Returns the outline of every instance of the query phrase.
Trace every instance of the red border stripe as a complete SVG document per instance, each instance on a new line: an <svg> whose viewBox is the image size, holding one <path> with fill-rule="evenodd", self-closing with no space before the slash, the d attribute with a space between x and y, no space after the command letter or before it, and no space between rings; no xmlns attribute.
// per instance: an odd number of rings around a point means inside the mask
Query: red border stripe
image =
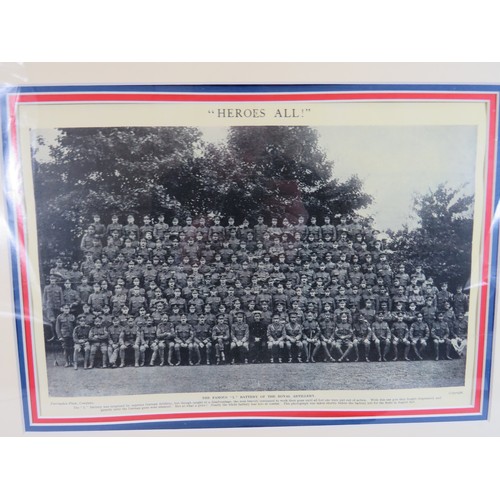
<svg viewBox="0 0 500 500"><path fill-rule="evenodd" d="M493 189L495 157L497 108L497 93L387 92L333 93L301 93L292 94L195 94L101 93L67 93L11 94L9 103L10 133L13 155L19 176L21 175L18 154L16 111L18 103L125 102L209 102L217 103L236 102L349 101L383 100L396 101L402 100L435 101L486 101L489 105L489 136L487 166L487 181L483 247L482 286L480 301L478 347L478 359L476 375L476 390L473 407L434 409L375 411L266 411L210 412L73 418L45 418L38 415L35 372L34 364L27 266L27 254L25 246L24 208L21 202L16 203L16 218L19 237L19 253L28 375L29 398L33 424L55 424L136 422L143 421L258 417L271 418L362 418L376 417L471 414L480 412L483 390L482 386L484 367L486 316L488 301L491 238L490 231L493 209Z"/></svg>

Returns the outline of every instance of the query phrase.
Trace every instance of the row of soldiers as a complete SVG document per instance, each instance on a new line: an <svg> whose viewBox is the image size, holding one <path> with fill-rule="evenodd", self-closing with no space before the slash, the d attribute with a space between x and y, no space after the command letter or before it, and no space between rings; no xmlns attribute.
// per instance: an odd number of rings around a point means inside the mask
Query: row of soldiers
<svg viewBox="0 0 500 500"><path fill-rule="evenodd" d="M411 353L414 359L423 359L429 344L433 347L432 355L438 360L443 346L445 359L451 359L451 348L460 356L464 355L467 342L467 320L460 313L457 329L452 331L440 311L431 327L424 321L422 313L417 313L415 321L409 326L404 320L403 312L399 312L391 326L380 311L371 325L365 318L363 313L359 314L356 322L352 324L347 313L341 313L339 322L334 321L329 310L316 317L312 311L307 312L303 321L299 321L299 314L293 310L286 318L274 313L270 322L264 321L262 311L254 310L248 319L243 311L238 311L231 323L226 314L219 314L212 325L203 313L190 321L185 313L180 314L179 322L174 324L167 313L162 314L158 324L142 309L139 317L96 315L92 317L83 312L76 319L66 304L56 321L56 335L62 345L66 365L78 368L80 352L84 358L83 368L94 368L96 354L101 353L101 367L124 367L129 352L134 361L134 366L155 365L159 358L159 365L180 365L184 361L190 365L199 365L203 359L206 364L211 364L214 353L216 364L224 363L228 354L230 362L254 363L292 361L303 362L360 360L360 346L366 361L388 361L388 355L395 361L401 358L409 362Z"/></svg>
<svg viewBox="0 0 500 500"><path fill-rule="evenodd" d="M173 328L178 328L185 314L187 326L197 327L201 316L208 327L214 328L221 316L230 331L241 312L244 324L250 326L254 321L254 311L258 312L266 329L276 315L284 326L292 323L292 316L296 316L298 324L303 325L309 316L320 325L329 316L335 328L341 325L343 314L354 335L364 321L372 329L380 314L390 331L400 318L409 330L418 320L419 313L429 330L428 339L441 313L448 328L446 357L453 339L466 339L468 297L459 286L454 294L450 292L446 283L437 288L418 265L410 275L403 264L392 270L381 242L370 228L354 218L348 224L344 216L336 227L327 216L320 227L312 217L307 226L301 218L296 225L273 218L270 225L265 225L261 216L253 227L246 221L238 227L230 217L225 227L216 216L210 226L201 218L194 226L192 218L187 218L183 227L176 218L168 226L161 215L154 225L150 216L145 216L143 226L136 226L131 215L123 226L116 215L106 227L96 215L81 243L85 257L81 263L75 262L67 269L59 258L49 272L49 283L43 290L44 318L54 331L62 307L69 306L68 314L79 319L83 314L88 328L92 328L98 316L104 328L110 328L116 316L121 327L125 327L131 318L136 327L144 325L147 317L157 329L165 314ZM328 353L322 348L323 358L342 358L329 334ZM166 351L175 354L175 343L170 342ZM194 342L190 342L193 359L197 356ZM354 341L347 358L359 343ZM158 356L163 345L158 340ZM316 358L303 355L304 360Z"/></svg>

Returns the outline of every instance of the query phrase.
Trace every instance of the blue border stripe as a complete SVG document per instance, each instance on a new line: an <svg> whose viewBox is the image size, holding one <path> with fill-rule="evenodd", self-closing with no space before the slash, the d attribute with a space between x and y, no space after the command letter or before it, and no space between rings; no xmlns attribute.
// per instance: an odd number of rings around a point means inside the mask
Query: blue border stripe
<svg viewBox="0 0 500 500"><path fill-rule="evenodd" d="M174 92L203 93L224 93L228 92L243 93L251 92L262 93L282 93L319 92L368 91L449 91L499 92L499 85L470 85L448 84L343 84L252 84L245 85L239 84L211 84L207 85L199 84L187 85L183 84L175 85L146 85L72 85L50 86L22 86L6 88L6 92L16 92L24 94L36 93L106 92L138 92L157 93Z"/></svg>
<svg viewBox="0 0 500 500"><path fill-rule="evenodd" d="M258 427L286 427L309 426L330 426L349 425L382 424L425 423L471 421L484 420L484 415L477 415L451 416L441 417L383 418L379 419L369 418L335 420L331 419L320 420L314 419L289 419L275 418L263 419L259 418L207 420L148 422L139 424L135 423L100 425L79 425L31 426L26 430L35 432L76 431L116 431L139 430L165 430L235 428Z"/></svg>
<svg viewBox="0 0 500 500"><path fill-rule="evenodd" d="M3 187L6 204L9 232L8 231L11 268L13 283L14 306L17 341L19 353L19 360L21 388L21 395L23 403L23 411L26 428L29 422L29 406L27 385L26 370L24 355L25 354L23 340L24 333L22 320L19 270L18 261L19 249L18 249L17 226L15 218L15 209L10 198L9 193L11 186L9 173L10 145L8 127L9 127L8 114L8 95L3 95L1 101L1 116L2 142L3 160L4 166L3 171L4 185Z"/></svg>
<svg viewBox="0 0 500 500"><path fill-rule="evenodd" d="M202 429L219 428L317 426L410 423L423 423L483 420L487 418L490 393L492 354L492 348L495 320L494 316L497 279L497 255L499 244L499 221L494 218L491 227L491 256L485 360L482 413L475 415L412 417L341 419L308 419L256 418L147 422L143 422L90 425L86 424L66 425L32 425L30 419L26 366L24 358L24 332L22 320L22 299L20 294L19 255L18 238L11 237L9 242L12 271L16 330L19 353L20 375L25 426L26 430L36 432L176 429ZM6 87L0 90L2 94L0 102L1 111L4 170L4 190L6 201L8 222L12 237L17 234L17 226L15 218L15 208L9 196L9 161L11 149L8 130L8 94L96 92L124 93L129 92L161 93L275 93L354 92L389 92L393 91L420 92L492 92L500 94L500 85L422 84L294 84L204 85L193 85L78 85ZM499 202L500 194L500 175L496 175L500 168L500 159L497 151L495 170L495 183L493 197L493 212ZM500 137L499 117L497 113L497 143Z"/></svg>

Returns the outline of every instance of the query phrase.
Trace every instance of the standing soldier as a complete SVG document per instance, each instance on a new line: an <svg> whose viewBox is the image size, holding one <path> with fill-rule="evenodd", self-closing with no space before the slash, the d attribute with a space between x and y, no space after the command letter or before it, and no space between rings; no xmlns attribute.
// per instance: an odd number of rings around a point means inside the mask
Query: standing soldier
<svg viewBox="0 0 500 500"><path fill-rule="evenodd" d="M102 368L107 368L107 359L109 339L109 335L108 333L102 324L102 320L100 316L96 316L94 323L94 326L90 329L89 336L89 340L91 345L90 356L90 363L89 367L91 370L94 366L96 352L100 349L102 356Z"/></svg>
<svg viewBox="0 0 500 500"><path fill-rule="evenodd" d="M75 316L70 313L70 306L66 304L62 306L62 313L56 318L55 331L58 339L61 343L65 362L65 367L68 367L72 365L72 354L73 331L75 327Z"/></svg>
<svg viewBox="0 0 500 500"><path fill-rule="evenodd" d="M232 324L231 333L231 364L234 364L237 356L241 359L241 353L243 352L244 363L248 364L249 348L249 325L243 321L244 316L243 312L238 312L236 316L236 322Z"/></svg>
<svg viewBox="0 0 500 500"><path fill-rule="evenodd" d="M47 321L51 324L52 330L52 338L47 340L52 340L55 334L54 329L57 317L63 305L63 292L61 287L56 284L57 278L54 276L49 276L49 284L44 287L42 299L43 313Z"/></svg>
<svg viewBox="0 0 500 500"><path fill-rule="evenodd" d="M78 292L72 288L72 282L68 279L64 282L63 297L63 305L69 305L71 313L74 314L78 313L80 302L80 296Z"/></svg>
<svg viewBox="0 0 500 500"><path fill-rule="evenodd" d="M84 352L84 369L87 369L90 361L90 347L89 338L90 326L85 322L85 318L81 315L78 319L78 323L73 332L73 341L74 345L73 362L74 369L77 370L78 368L78 360L79 354L83 348Z"/></svg>

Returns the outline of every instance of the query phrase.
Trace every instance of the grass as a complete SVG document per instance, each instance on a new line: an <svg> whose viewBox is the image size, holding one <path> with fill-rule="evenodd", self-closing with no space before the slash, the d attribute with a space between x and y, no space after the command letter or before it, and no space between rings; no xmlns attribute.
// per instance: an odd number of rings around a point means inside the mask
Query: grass
<svg viewBox="0 0 500 500"><path fill-rule="evenodd" d="M295 363L246 365L211 365L168 367L146 367L138 368L130 367L111 369L96 368L89 370L67 368L53 365L53 358L50 354L47 360L49 387L49 395L56 397L88 397L122 395L169 393L247 391L355 390L373 390L464 386L465 359L434 361L391 362L383 363L376 362L299 364Z"/></svg>

